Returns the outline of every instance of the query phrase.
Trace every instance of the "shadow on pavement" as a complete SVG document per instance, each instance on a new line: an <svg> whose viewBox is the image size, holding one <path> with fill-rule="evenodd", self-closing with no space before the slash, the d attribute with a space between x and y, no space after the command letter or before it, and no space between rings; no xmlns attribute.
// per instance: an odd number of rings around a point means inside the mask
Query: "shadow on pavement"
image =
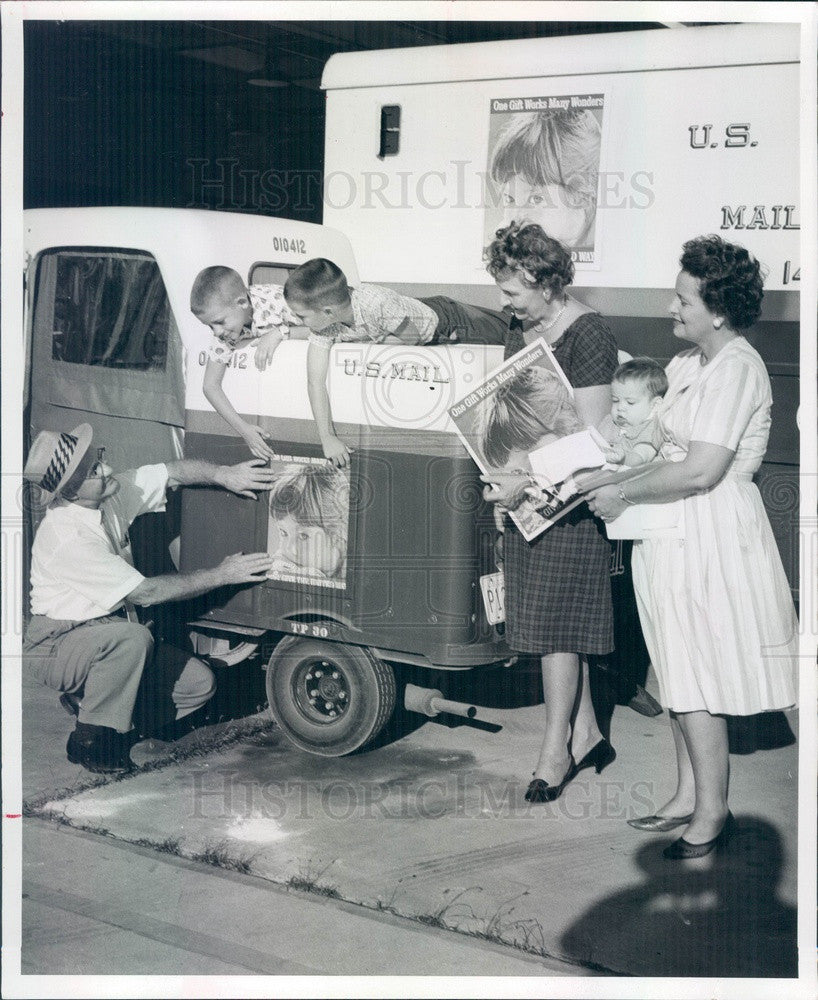
<svg viewBox="0 0 818 1000"><path fill-rule="evenodd" d="M779 711L772 711L744 717L727 716L729 748L730 753L742 755L752 754L760 750L772 750L790 746L796 742L796 738L784 713Z"/></svg>
<svg viewBox="0 0 818 1000"><path fill-rule="evenodd" d="M667 861L661 856L668 839L654 836L636 853L635 860L646 878L640 884L613 894L595 904L561 936L561 946L574 960L595 962L615 970L626 970L630 975L716 977L797 977L796 910L778 900L777 889L783 862L781 837L773 826L757 816L738 817L734 836L724 850L690 862Z"/></svg>
<svg viewBox="0 0 818 1000"><path fill-rule="evenodd" d="M465 701L487 709L510 709L541 704L543 699L540 663L538 657L521 657L509 667L480 667L464 672L440 672L434 683L430 680L415 682L442 689L445 696L454 700Z"/></svg>

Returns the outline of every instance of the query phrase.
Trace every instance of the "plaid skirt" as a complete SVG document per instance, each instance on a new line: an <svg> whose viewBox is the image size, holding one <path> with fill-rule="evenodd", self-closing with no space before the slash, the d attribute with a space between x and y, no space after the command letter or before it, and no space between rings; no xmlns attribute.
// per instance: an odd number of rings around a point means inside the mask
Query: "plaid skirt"
<svg viewBox="0 0 818 1000"><path fill-rule="evenodd" d="M557 652L603 655L613 650L613 619L610 582L611 547L600 522L593 517L585 504L580 504L532 542L527 542L507 516L504 544L504 561L506 624L505 638L510 647L519 652L540 655Z"/></svg>

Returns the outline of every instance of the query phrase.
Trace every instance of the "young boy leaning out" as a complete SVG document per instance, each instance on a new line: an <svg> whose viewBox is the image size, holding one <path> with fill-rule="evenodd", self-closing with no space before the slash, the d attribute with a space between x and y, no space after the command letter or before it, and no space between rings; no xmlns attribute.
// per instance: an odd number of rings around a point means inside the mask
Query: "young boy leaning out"
<svg viewBox="0 0 818 1000"><path fill-rule="evenodd" d="M284 339L306 339L308 331L298 325L298 319L290 312L284 299L282 286L270 284L246 285L237 270L222 266L212 266L201 271L196 277L191 292L190 307L195 316L212 330L213 338L208 353L203 382L204 395L214 408L245 441L253 454L259 458L270 459L274 454L259 427L244 420L227 397L222 387L225 372L237 351L255 347L255 366L262 371L269 365L276 349Z"/></svg>
<svg viewBox="0 0 818 1000"><path fill-rule="evenodd" d="M338 467L347 466L350 451L335 433L326 383L331 349L336 342L363 342L404 344L409 346L456 343L502 343L509 318L502 313L439 296L422 299L411 298L379 285L366 283L351 288L342 270L333 261L316 257L291 271L284 287L284 298L295 317L310 330L307 359L308 393L325 457Z"/></svg>

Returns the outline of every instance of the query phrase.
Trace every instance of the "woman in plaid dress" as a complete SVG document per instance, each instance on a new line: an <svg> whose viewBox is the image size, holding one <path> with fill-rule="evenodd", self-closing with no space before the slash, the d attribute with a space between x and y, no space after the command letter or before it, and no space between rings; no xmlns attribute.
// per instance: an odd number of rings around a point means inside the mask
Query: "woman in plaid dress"
<svg viewBox="0 0 818 1000"><path fill-rule="evenodd" d="M601 525L583 503L530 543L526 542L509 518L505 518L504 565L507 616L506 640L516 651L541 656L546 715L545 739L525 799L536 802L555 800L579 770L593 765L598 773L614 759L615 752L599 731L590 697L587 656L609 654L614 646L609 570L610 547ZM487 265L513 314L506 342L506 358L540 337L547 341L575 391L574 404L583 423L596 426L611 411L610 382L617 363L616 343L604 319L565 292L575 273L569 251L537 225L512 224L498 231L486 252ZM515 488L489 484L483 492L487 500L504 503Z"/></svg>

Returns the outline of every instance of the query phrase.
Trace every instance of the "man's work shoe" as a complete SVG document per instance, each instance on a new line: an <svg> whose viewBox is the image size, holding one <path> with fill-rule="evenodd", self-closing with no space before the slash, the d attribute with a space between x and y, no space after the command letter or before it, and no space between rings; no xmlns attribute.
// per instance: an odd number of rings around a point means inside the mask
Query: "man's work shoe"
<svg viewBox="0 0 818 1000"><path fill-rule="evenodd" d="M68 761L77 764L94 773L125 773L133 768L129 753L131 742L127 734L121 734L110 728L77 722L75 730L69 736L66 748Z"/></svg>
<svg viewBox="0 0 818 1000"><path fill-rule="evenodd" d="M662 707L657 700L646 691L641 685L637 685L636 693L627 704L632 709L643 716L652 717L658 716L663 711Z"/></svg>

